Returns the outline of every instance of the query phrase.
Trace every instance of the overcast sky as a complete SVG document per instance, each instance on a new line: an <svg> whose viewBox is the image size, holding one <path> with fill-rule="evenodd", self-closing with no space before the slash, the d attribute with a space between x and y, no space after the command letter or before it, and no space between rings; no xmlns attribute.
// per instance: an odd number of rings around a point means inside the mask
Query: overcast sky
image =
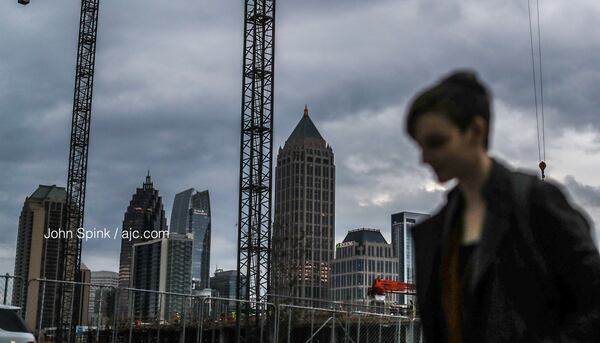
<svg viewBox="0 0 600 343"><path fill-rule="evenodd" d="M275 88L275 154L300 119L305 102L316 125L334 151L336 167L336 241L341 241L348 229L359 227L380 228L386 238L390 237L390 214L402 211L432 212L444 202L444 188L435 183L429 170L420 164L417 150L403 133L403 120L407 102L419 90L454 68L474 68L494 93L494 115L491 153L516 167L537 171L538 155L527 0L452 1L414 0L351 1L281 1L277 2ZM235 269L236 259L243 17L243 1L130 0L126 1L101 1L88 173L85 228L120 228L125 210L137 186L141 187L148 167L165 206L169 223L174 194L188 188L209 189L213 214L211 268ZM25 8L14 1L0 2L0 196L0 273L12 273L19 215L25 199L41 184L65 186L80 4L75 0L32 1ZM540 3L547 172L549 178L564 185L574 202L580 205L592 219L596 237L600 237L600 96L600 53L600 1L545 0ZM83 244L83 261L91 270L118 270L120 241L98 239Z"/></svg>

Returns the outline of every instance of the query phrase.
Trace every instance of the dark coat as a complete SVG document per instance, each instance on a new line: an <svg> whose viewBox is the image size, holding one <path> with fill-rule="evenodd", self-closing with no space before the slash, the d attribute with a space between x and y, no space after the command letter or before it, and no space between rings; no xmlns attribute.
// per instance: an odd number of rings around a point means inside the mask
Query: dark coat
<svg viewBox="0 0 600 343"><path fill-rule="evenodd" d="M471 271L464 297L464 320L469 326L463 332L464 342L600 342L600 256L591 238L590 225L582 214L571 206L559 188L547 181L540 181L535 177L511 171L494 159L491 171L482 191L487 206L481 238L470 262ZM457 217L463 213L464 201L462 193L457 187L448 193L446 205L435 215L412 229L415 252L418 304L424 335L427 343L445 342L445 323L441 305L440 258L449 232ZM524 190L514 186L518 177L530 179L525 202L518 200Z"/></svg>

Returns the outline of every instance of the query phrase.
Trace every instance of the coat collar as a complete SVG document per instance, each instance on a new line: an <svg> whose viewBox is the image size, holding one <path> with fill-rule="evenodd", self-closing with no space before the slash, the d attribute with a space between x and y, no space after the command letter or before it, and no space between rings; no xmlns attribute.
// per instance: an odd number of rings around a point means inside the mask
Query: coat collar
<svg viewBox="0 0 600 343"><path fill-rule="evenodd" d="M496 258L499 247L510 225L510 207L511 181L510 170L501 163L492 158L492 166L487 179L482 187L482 194L486 204L486 208L481 237L473 256L471 277L468 283L468 291L472 294L476 292L485 273ZM447 202L442 231L442 242L447 242L453 225L464 210L464 196L457 185L447 195ZM443 250L447 244L442 244ZM443 251L441 256L445 256Z"/></svg>

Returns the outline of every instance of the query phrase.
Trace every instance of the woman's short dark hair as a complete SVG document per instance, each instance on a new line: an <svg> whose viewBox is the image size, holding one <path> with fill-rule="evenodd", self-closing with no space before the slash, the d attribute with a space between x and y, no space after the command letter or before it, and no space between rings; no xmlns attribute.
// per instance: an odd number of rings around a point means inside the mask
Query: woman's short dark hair
<svg viewBox="0 0 600 343"><path fill-rule="evenodd" d="M420 93L413 99L408 111L406 122L406 129L409 135L414 139L416 121L421 115L431 112L436 112L444 115L462 131L463 133L476 116L482 117L488 124L488 131L485 136L484 147L488 149L489 132L491 112L490 109L490 95L487 88L478 78L475 72L468 70L461 70L452 73L438 82L438 83Z"/></svg>

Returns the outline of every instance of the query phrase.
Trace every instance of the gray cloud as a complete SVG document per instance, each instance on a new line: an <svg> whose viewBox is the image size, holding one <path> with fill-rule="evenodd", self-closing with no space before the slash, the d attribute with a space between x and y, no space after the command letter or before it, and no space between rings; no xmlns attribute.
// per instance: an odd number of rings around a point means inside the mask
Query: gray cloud
<svg viewBox="0 0 600 343"><path fill-rule="evenodd" d="M568 175L565 179L565 186L572 192L575 197L581 201L581 205L595 207L600 207L600 187L596 187L588 185L583 184L577 181L574 176Z"/></svg>

